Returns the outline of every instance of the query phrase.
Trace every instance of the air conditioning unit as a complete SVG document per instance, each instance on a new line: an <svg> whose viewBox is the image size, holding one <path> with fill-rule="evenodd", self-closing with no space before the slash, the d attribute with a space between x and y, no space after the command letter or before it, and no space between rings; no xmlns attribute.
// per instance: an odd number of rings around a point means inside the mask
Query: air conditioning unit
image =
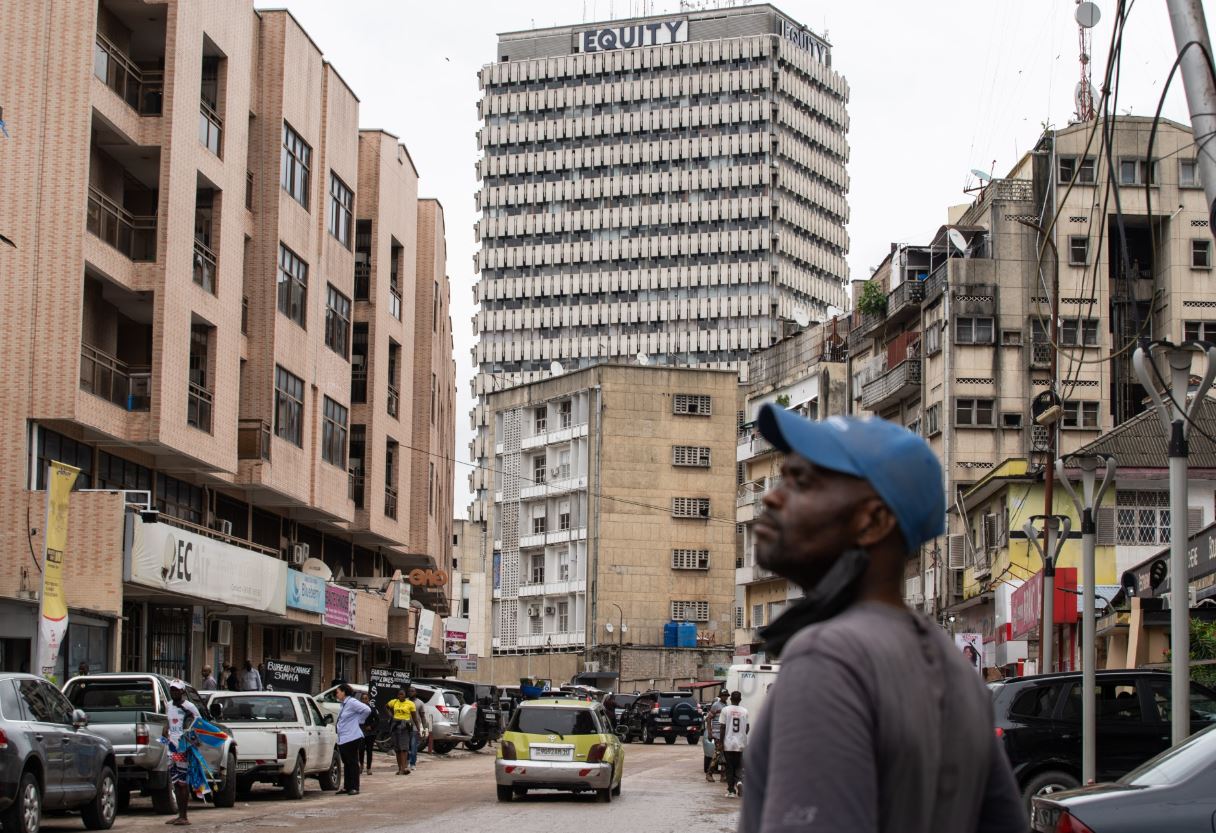
<svg viewBox="0 0 1216 833"><path fill-rule="evenodd" d="M1173 593L1170 591L1161 596L1163 609L1168 610L1172 607ZM1197 591L1193 588L1188 588L1188 606L1193 609L1196 605L1197 599L1196 600Z"/></svg>
<svg viewBox="0 0 1216 833"><path fill-rule="evenodd" d="M530 617L536 617L540 615L540 607L537 605L530 605L527 609L527 615Z"/></svg>
<svg viewBox="0 0 1216 833"><path fill-rule="evenodd" d="M551 606L546 606L544 611L546 615L554 615L556 612L556 608Z"/></svg>
<svg viewBox="0 0 1216 833"><path fill-rule="evenodd" d="M229 646L232 644L232 624L230 620L215 619L210 622L209 641L212 645Z"/></svg>
<svg viewBox="0 0 1216 833"><path fill-rule="evenodd" d="M291 630L289 643L291 651L296 654L309 653L312 649L312 633L298 628Z"/></svg>
<svg viewBox="0 0 1216 833"><path fill-rule="evenodd" d="M309 544L292 544L290 548L290 556L289 560L292 565L302 565L309 557Z"/></svg>
<svg viewBox="0 0 1216 833"><path fill-rule="evenodd" d="M597 661L586 661L584 664L584 672L595 673L600 671L600 663Z"/></svg>
<svg viewBox="0 0 1216 833"><path fill-rule="evenodd" d="M213 529L224 535L231 536L233 527L232 522L224 519L216 519L213 523Z"/></svg>

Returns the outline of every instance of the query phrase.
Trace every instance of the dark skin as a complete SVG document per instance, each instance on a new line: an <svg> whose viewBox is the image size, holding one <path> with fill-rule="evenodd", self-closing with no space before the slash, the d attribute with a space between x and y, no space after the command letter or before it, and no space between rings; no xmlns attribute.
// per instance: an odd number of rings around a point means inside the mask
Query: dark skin
<svg viewBox="0 0 1216 833"><path fill-rule="evenodd" d="M794 453L789 453L781 466L782 484L762 497L764 510L754 524L757 563L809 590L815 587L842 552L859 548L869 551L870 564L860 583L858 601L875 601L903 608L902 588L906 550L895 516L866 480L822 468Z"/></svg>
<svg viewBox="0 0 1216 833"><path fill-rule="evenodd" d="M166 823L176 825L190 825L187 816L191 790L188 784L182 783L173 784L178 811L178 817ZM184 691L177 688L170 688L170 696L173 703L180 707L184 699ZM183 728L188 729L193 720L188 715L186 724ZM165 737L168 737L168 726L166 725L163 731Z"/></svg>

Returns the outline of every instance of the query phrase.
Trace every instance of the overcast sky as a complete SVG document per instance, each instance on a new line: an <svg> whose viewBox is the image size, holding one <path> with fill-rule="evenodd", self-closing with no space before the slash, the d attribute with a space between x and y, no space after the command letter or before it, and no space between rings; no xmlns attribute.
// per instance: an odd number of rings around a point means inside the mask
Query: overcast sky
<svg viewBox="0 0 1216 833"><path fill-rule="evenodd" d="M774 5L832 42L834 66L850 83L851 278L864 279L895 242L921 242L946 220L946 206L970 200L963 192L973 168L1004 174L1035 141L1045 123L1063 127L1071 117L1079 68L1075 0L969 0L813 2L789 0ZM458 377L457 458L467 462L469 392L474 239L477 70L495 59L497 32L625 17L646 7L658 14L679 11L678 0L462 0L458 2L287 0L288 7L361 99L361 126L384 128L403 138L420 172L420 195L439 198L445 209ZM1164 1L1140 0L1132 8L1126 30L1118 112L1152 116L1175 52ZM1101 0L1102 21L1093 31L1093 73L1098 85L1105 70L1115 3ZM1164 110L1166 116L1188 123L1180 81L1176 78ZM456 465L456 517L465 516L468 466ZM1212 21L1216 0L1203 4ZM281 7L283 2L259 2L258 6Z"/></svg>

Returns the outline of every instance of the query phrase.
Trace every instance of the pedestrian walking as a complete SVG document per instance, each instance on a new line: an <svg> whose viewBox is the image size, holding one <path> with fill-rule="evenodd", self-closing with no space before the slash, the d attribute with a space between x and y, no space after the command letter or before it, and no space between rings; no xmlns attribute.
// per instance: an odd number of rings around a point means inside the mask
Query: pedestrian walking
<svg viewBox="0 0 1216 833"><path fill-rule="evenodd" d="M425 705L418 696L416 688L410 685L408 695L414 704L418 720L417 725L418 731L411 732L409 752L409 765L411 769L417 767L418 761L417 757L420 745L429 733L429 726L425 709Z"/></svg>
<svg viewBox="0 0 1216 833"><path fill-rule="evenodd" d="M908 609L903 602L903 578L908 556L943 533L946 505L940 464L924 439L894 423L878 418L833 417L813 422L783 408L766 405L757 417L761 434L785 454L779 486L762 497L763 511L754 523L757 564L803 587L804 598L761 632L769 655L780 655L783 668L768 695L745 754L746 782L739 833L860 830L878 833L1006 833L1024 833L1030 827L1006 757L995 735L989 693L942 628Z"/></svg>
<svg viewBox="0 0 1216 833"><path fill-rule="evenodd" d="M83 661L79 663L77 671L78 676L87 676L90 672L89 665L87 661Z"/></svg>
<svg viewBox="0 0 1216 833"><path fill-rule="evenodd" d="M239 676L234 665L228 665L224 667L226 672L225 684L225 688L230 691L241 691L241 685Z"/></svg>
<svg viewBox="0 0 1216 833"><path fill-rule="evenodd" d="M365 691L360 694L360 701L369 707L369 712L361 727L363 732L363 740L362 755L365 762L365 774L371 774L376 739L378 734L379 716L372 703L369 692Z"/></svg>
<svg viewBox="0 0 1216 833"><path fill-rule="evenodd" d="M167 722L161 734L167 741L169 756L169 775L177 806L178 814L176 818L169 820L166 824L181 826L189 825L188 809L191 793L189 782L189 759L184 736L194 722L201 718L198 707L185 698L185 683L177 678L169 683L170 702L166 709Z"/></svg>
<svg viewBox="0 0 1216 833"><path fill-rule="evenodd" d="M350 685L343 682L338 688L335 693L340 705L337 723L337 738L344 776L343 788L337 794L358 795L360 787L360 752L364 737L361 725L366 719L371 707L359 701Z"/></svg>
<svg viewBox="0 0 1216 833"><path fill-rule="evenodd" d="M204 665L201 670L202 677L201 690L206 691L212 691L218 689L218 684L210 665Z"/></svg>
<svg viewBox="0 0 1216 833"><path fill-rule="evenodd" d="M713 783L713 777L717 762L722 759L721 732L721 723L720 716L722 711L728 704L730 695L728 689L724 688L719 691L719 697L710 706L706 720L705 734L709 739L713 751L706 754L704 765L705 775L707 782Z"/></svg>
<svg viewBox="0 0 1216 833"><path fill-rule="evenodd" d="M724 779L727 785L726 797L737 797L737 787L743 768L743 760L749 729L747 709L741 705L741 692L735 690L730 697L730 704L720 711L721 739L725 770Z"/></svg>
<svg viewBox="0 0 1216 833"><path fill-rule="evenodd" d="M398 775L410 774L411 766L409 758L411 747L411 737L415 730L420 728L419 716L414 701L410 699L408 689L404 686L399 689L397 697L389 701L385 707L390 722L390 735L398 767Z"/></svg>
<svg viewBox="0 0 1216 833"><path fill-rule="evenodd" d="M246 660L244 664L244 669L240 675L240 686L242 691L259 691L263 690L262 676L256 668L254 668L250 660Z"/></svg>

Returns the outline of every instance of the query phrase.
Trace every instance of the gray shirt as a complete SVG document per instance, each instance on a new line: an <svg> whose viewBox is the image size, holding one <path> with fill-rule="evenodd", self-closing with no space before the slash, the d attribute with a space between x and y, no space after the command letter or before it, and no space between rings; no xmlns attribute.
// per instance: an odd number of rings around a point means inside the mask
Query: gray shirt
<svg viewBox="0 0 1216 833"><path fill-rule="evenodd" d="M941 628L905 609L874 602L858 603L833 619L807 627L792 638L781 656L781 670L750 737L745 757L746 784L739 833L784 833L788 831L870 833L1024 833L1030 827L1007 760L994 731L990 696L977 675Z"/></svg>

